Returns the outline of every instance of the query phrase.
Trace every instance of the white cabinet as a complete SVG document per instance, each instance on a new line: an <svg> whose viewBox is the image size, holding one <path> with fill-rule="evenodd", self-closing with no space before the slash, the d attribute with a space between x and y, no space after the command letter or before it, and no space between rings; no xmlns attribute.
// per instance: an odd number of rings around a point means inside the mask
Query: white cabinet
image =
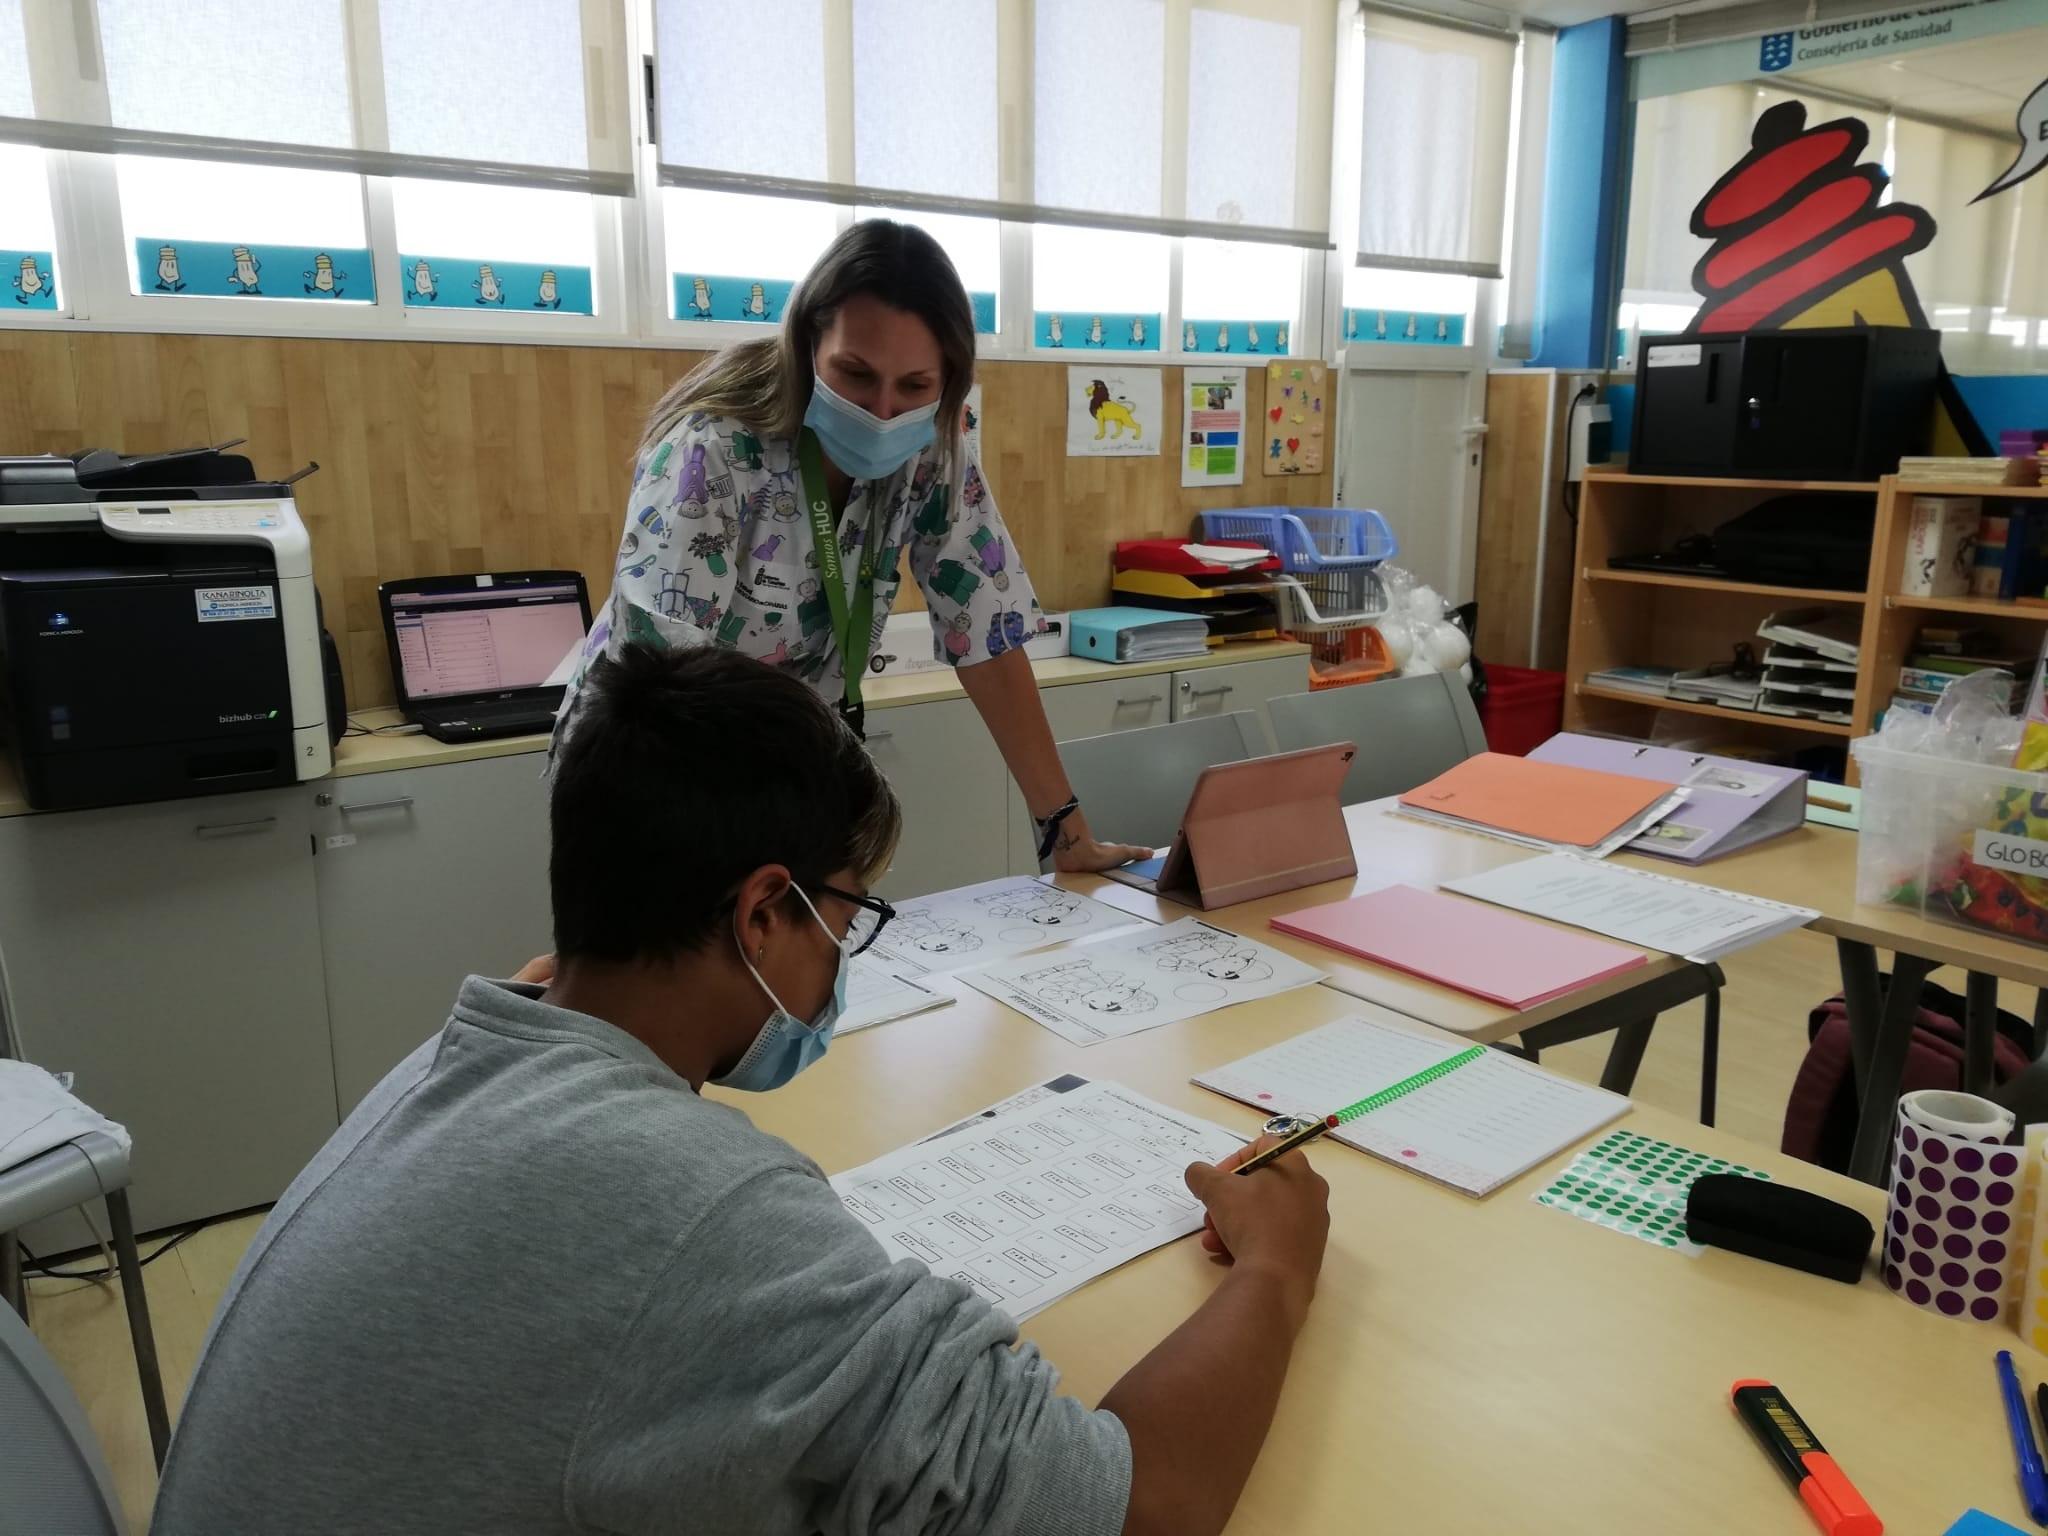
<svg viewBox="0 0 2048 1536"><path fill-rule="evenodd" d="M1306 655L1277 658L1183 670L1173 674L1172 717L1175 721L1245 710L1256 711L1270 739L1271 728L1265 707L1271 698L1307 691L1309 674Z"/></svg>
<svg viewBox="0 0 2048 1536"><path fill-rule="evenodd" d="M1153 674L1044 688L1039 693L1056 743L1165 723L1172 719L1172 674Z"/></svg>
<svg viewBox="0 0 2048 1536"><path fill-rule="evenodd" d="M8 1009L23 1056L53 1071L74 1071L79 1097L128 1128L133 1138L133 1217L142 1231L275 1200L337 1125L315 895L308 786L145 805L0 818L0 951L4 951ZM30 1232L29 1241L41 1251L80 1246L92 1239L73 1215Z"/></svg>
<svg viewBox="0 0 2048 1536"><path fill-rule="evenodd" d="M891 870L875 887L880 896L897 900L998 877L1007 871L1009 850L1006 820L1009 782L1006 767L972 703L960 698L870 710L866 720L868 749L894 789L903 809L903 834Z"/></svg>
<svg viewBox="0 0 2048 1536"><path fill-rule="evenodd" d="M395 1065L445 1023L461 981L472 972L502 977L552 946L548 880L549 836L544 752L325 780L312 795L319 852L314 865L336 1094L343 1117Z"/></svg>

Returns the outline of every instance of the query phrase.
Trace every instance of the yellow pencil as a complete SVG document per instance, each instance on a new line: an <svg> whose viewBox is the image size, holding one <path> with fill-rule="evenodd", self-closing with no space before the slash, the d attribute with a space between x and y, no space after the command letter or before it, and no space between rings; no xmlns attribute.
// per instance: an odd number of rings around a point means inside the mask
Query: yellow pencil
<svg viewBox="0 0 2048 1536"><path fill-rule="evenodd" d="M1331 1114L1296 1131L1239 1165L1233 1172L1241 1175L1248 1174L1262 1167L1295 1148L1303 1146L1336 1128L1339 1123L1338 1116Z"/></svg>

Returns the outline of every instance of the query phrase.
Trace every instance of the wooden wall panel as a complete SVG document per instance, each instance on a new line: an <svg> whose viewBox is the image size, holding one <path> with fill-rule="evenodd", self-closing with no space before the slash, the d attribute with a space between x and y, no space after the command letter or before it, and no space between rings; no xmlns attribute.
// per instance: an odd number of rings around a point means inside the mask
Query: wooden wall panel
<svg viewBox="0 0 2048 1536"><path fill-rule="evenodd" d="M1531 370L1524 372L1499 371L1488 375L1485 438L1476 564L1479 611L1476 648L1483 661L1558 670L1564 667L1570 623L1574 529L1563 502L1560 481L1566 462L1565 420L1571 392L1590 375ZM1540 625L1533 649L1530 632L1541 592Z"/></svg>
<svg viewBox="0 0 2048 1536"><path fill-rule="evenodd" d="M385 579L496 568L569 567L585 573L596 605L608 594L641 417L663 388L701 355L659 349L27 331L0 334L0 453L73 453L90 446L138 453L242 437L259 473L281 475L315 460L322 468L297 486L297 500L312 536L317 584L343 656L351 708L390 701L392 690L374 592ZM1180 368L1165 368L1161 457L1072 461L1065 456L1067 373L1065 363L984 363L984 450L991 486L1047 608L1099 605L1109 599L1109 551L1116 540L1183 531L1202 507L1331 503L1334 465L1319 476L1266 479L1252 461L1243 487L1188 492L1179 487ZM1249 369L1248 421L1264 410L1264 372ZM915 585L906 583L899 607L917 605Z"/></svg>

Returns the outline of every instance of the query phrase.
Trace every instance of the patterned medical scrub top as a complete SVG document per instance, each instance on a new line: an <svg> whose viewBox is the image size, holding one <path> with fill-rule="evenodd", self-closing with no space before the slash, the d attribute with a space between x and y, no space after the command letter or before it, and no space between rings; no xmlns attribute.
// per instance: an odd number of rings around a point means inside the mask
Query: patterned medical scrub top
<svg viewBox="0 0 2048 1536"><path fill-rule="evenodd" d="M731 420L697 413L684 418L637 464L610 598L592 625L574 674L564 723L574 714L574 697L593 661L636 639L668 645L718 643L793 672L835 704L844 696L843 664L801 491L794 439L759 437ZM871 658L881 653L881 631L898 591L903 550L930 609L936 657L956 667L975 664L1017 648L1042 627L1041 610L973 454L963 443L957 485L942 484L936 443L882 481L854 483L837 528L850 600L871 518L876 547Z"/></svg>

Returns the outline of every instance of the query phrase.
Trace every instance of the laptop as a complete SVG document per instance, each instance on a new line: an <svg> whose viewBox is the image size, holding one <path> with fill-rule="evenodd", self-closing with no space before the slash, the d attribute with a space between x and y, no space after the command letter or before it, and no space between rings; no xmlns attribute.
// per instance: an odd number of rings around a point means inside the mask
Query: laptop
<svg viewBox="0 0 2048 1536"><path fill-rule="evenodd" d="M1350 743L1339 743L1209 766L1196 781L1174 843L1164 857L1104 872L1106 877L1168 899L1210 910L1357 874L1340 798L1341 787L1358 750Z"/></svg>
<svg viewBox="0 0 2048 1536"><path fill-rule="evenodd" d="M550 731L563 698L565 664L582 643L592 621L585 581L578 572L553 570L417 578L381 584L379 600L400 707L408 718L437 740L454 743Z"/></svg>

